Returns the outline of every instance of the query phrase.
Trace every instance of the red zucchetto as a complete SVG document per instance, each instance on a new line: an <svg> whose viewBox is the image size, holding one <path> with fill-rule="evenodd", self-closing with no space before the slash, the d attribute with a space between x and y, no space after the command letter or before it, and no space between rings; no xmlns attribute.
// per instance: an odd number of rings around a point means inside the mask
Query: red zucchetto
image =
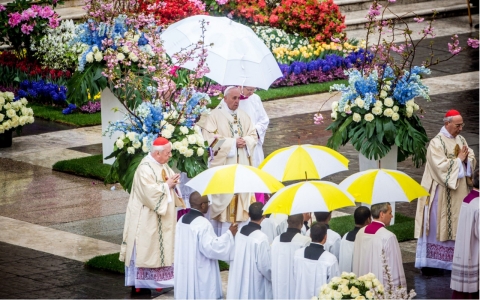
<svg viewBox="0 0 480 300"><path fill-rule="evenodd" d="M162 137L160 137L156 138L153 142L153 145L156 146L163 146L169 143L169 142L166 138Z"/></svg>
<svg viewBox="0 0 480 300"><path fill-rule="evenodd" d="M451 117L461 115L459 114L461 113L456 110L449 110L445 115L445 117Z"/></svg>

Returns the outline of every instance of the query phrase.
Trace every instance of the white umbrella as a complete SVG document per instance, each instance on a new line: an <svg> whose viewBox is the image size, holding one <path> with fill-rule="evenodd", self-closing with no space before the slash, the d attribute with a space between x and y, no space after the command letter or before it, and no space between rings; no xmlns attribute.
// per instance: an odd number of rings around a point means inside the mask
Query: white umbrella
<svg viewBox="0 0 480 300"><path fill-rule="evenodd" d="M198 15L184 19L169 26L161 35L164 42L163 46L170 56L198 42L201 38L202 31L200 22L204 19L206 28L204 40L206 46L213 43L213 47L208 47L208 54L206 62L210 70L205 76L222 85L232 85L251 86L266 89L278 78L283 76L273 55L263 42L249 27L235 22L225 17L218 17ZM182 67L193 70L197 67L198 63L195 59L186 63Z"/></svg>

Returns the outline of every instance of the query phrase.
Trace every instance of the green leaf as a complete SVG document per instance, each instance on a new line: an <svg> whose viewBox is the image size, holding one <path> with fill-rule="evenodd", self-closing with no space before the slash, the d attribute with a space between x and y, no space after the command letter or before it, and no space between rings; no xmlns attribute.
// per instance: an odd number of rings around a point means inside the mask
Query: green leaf
<svg viewBox="0 0 480 300"><path fill-rule="evenodd" d="M383 130L386 141L391 145L393 145L395 142L396 129L391 118L384 118L383 121Z"/></svg>
<svg viewBox="0 0 480 300"><path fill-rule="evenodd" d="M376 137L379 142L383 142L384 133L383 126L383 122L382 118L376 118L375 123L376 128L375 129L376 133Z"/></svg>

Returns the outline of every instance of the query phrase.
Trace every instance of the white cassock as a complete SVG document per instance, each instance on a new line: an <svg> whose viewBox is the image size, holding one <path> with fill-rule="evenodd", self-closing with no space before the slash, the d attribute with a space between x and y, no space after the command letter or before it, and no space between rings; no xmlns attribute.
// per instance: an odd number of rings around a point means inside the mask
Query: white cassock
<svg viewBox="0 0 480 300"><path fill-rule="evenodd" d="M318 296L321 286L328 283L334 276L340 276L340 273L337 260L335 256L327 251L323 251L317 259L308 253L311 252L316 252L318 254L323 248L322 244L312 243L308 247L296 250L294 257L295 299L310 299L314 296Z"/></svg>
<svg viewBox="0 0 480 300"><path fill-rule="evenodd" d="M324 245L324 249L329 252L333 254L337 259L339 262L340 244L342 237L336 232L328 228L327 231L327 237L326 241ZM306 232L305 236L310 236L310 229Z"/></svg>
<svg viewBox="0 0 480 300"><path fill-rule="evenodd" d="M272 299L271 274L271 258L270 247L267 236L260 230L260 225L251 222L242 228L235 238L235 250L233 263L231 263L229 272L227 294L227 299Z"/></svg>
<svg viewBox="0 0 480 300"><path fill-rule="evenodd" d="M272 245L272 279L273 299L293 299L295 295L295 281L293 276L294 256L296 250L303 248L309 245L312 240L308 237L302 235L298 229L288 228L286 232L275 238Z"/></svg>
<svg viewBox="0 0 480 300"><path fill-rule="evenodd" d="M356 237L354 244L353 271L358 277L372 272L384 286L387 282L383 272L384 270L382 255L383 251L391 271L391 276L394 286L401 286L406 288L406 281L402 261L401 251L395 234L384 228L384 224L375 220L372 223L360 229Z"/></svg>
<svg viewBox="0 0 480 300"><path fill-rule="evenodd" d="M239 104L239 108L247 113L255 127L258 135L258 143L254 150L253 159L253 166L257 167L264 159L263 145L265 136L269 123L269 119L264 108L261 100L259 96L253 93L248 99L240 100Z"/></svg>
<svg viewBox="0 0 480 300"><path fill-rule="evenodd" d="M339 267L341 272L352 272L354 245L355 237L361 227L355 227L355 229L351 231L346 233L342 238L340 243L339 260Z"/></svg>
<svg viewBox="0 0 480 300"><path fill-rule="evenodd" d="M267 235L269 242L269 244L272 244L273 240L279 235L280 235L279 229L280 229L275 222L271 217L264 219L261 224L261 231Z"/></svg>
<svg viewBox="0 0 480 300"><path fill-rule="evenodd" d="M191 208L190 212L180 218L176 225L175 246L175 261L174 265L175 281L175 290L174 295L176 299L223 299L221 279L219 269L218 260L228 261L230 254L234 248L234 238L230 230L218 238L210 222L204 217L200 211Z"/></svg>
<svg viewBox="0 0 480 300"><path fill-rule="evenodd" d="M458 223L451 276L451 283L450 288L456 291L466 293L473 293L479 291L479 228L480 224L479 217L479 194L478 190L472 190L463 201L458 219L462 221Z"/></svg>

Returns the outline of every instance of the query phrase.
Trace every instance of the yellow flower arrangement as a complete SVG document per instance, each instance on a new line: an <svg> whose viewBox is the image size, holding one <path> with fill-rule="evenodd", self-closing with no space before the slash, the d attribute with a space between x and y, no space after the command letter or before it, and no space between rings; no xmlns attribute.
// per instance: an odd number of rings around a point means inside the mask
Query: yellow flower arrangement
<svg viewBox="0 0 480 300"><path fill-rule="evenodd" d="M299 61L306 62L317 59L322 58L329 54L346 55L361 48L365 48L365 40L355 45L348 42L338 43L334 42L326 43L321 43L317 42L306 46L300 46L296 48L292 49L283 46L276 48L272 51L276 58L278 62L283 63L290 63L294 61Z"/></svg>

